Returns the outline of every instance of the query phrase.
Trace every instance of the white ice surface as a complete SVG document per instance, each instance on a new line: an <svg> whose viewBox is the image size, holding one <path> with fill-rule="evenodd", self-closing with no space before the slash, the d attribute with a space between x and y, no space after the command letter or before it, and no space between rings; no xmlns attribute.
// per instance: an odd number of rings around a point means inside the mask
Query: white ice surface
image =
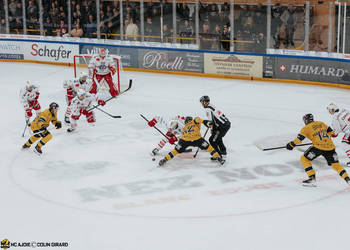
<svg viewBox="0 0 350 250"><path fill-rule="evenodd" d="M65 125L60 131L50 127L53 138L43 149L44 154L40 158L30 150L24 152L19 150L29 135L27 130L25 139L21 137L24 127L24 113L18 99L19 90L27 79L41 86L40 104L45 110L52 100L60 104L59 119L63 120L65 105L64 89L61 82L74 76L72 68L58 67L21 63L0 63L1 142L0 151L0 240L7 238L13 242L69 242L68 249L79 250L99 249L108 250L237 250L349 250L350 195L348 185L321 159L314 160L314 165L318 179L318 188L303 188L299 182L306 176L299 161L302 152L281 150L262 152L253 144L267 137L273 146L276 142L284 144L287 134L292 140L302 126L302 115L311 112L318 119L329 123L330 119L325 106L331 101L336 101L339 106L350 106L349 91L340 89L299 85L186 77L158 74L128 73L135 83L131 91L107 104L104 109L112 114L121 115L123 119L113 119L96 110L97 123L94 127L88 126L84 116L79 120L77 133L67 134ZM192 153L187 153L175 158L162 168L156 168L157 162L172 148L167 145L155 161L151 161L150 152L162 137L141 118L140 113L151 119L155 114L170 117L178 114L204 117L204 111L199 102L199 97L206 94L210 96L214 105L221 109L232 122L232 126L224 141L228 149L227 163L223 167L211 161L208 153L200 152L195 160ZM343 151L338 148L341 164L346 162Z"/></svg>

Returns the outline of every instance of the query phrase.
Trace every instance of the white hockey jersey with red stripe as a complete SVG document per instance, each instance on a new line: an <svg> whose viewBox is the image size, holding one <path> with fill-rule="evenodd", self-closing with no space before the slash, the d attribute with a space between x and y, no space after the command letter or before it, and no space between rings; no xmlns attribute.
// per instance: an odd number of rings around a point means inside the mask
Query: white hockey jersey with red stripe
<svg viewBox="0 0 350 250"><path fill-rule="evenodd" d="M345 109L341 109L340 111L333 114L332 123L332 125L331 126L335 133L336 134L343 133L348 134L346 133L350 133L350 113L349 111Z"/></svg>
<svg viewBox="0 0 350 250"><path fill-rule="evenodd" d="M23 87L20 91L20 95L19 97L22 104L24 108L25 109L29 108L29 103L32 102L38 98L36 97L40 95L39 88L39 87L35 85L31 85L32 89L32 90L30 93L27 89L27 86Z"/></svg>
<svg viewBox="0 0 350 250"><path fill-rule="evenodd" d="M115 73L116 63L114 59L109 55L107 55L103 58L98 55L94 55L89 62L89 72L91 77L92 77L91 73L99 75L106 75L110 73L114 74Z"/></svg>
<svg viewBox="0 0 350 250"><path fill-rule="evenodd" d="M66 80L63 82L63 86L67 91L67 95L71 95L71 92L73 96L76 96L76 94L79 89L83 89L85 92L89 92L91 88L91 84L86 81L85 83L81 83L79 80L79 78L75 78L71 80ZM72 91L69 91L67 90L71 90Z"/></svg>
<svg viewBox="0 0 350 250"><path fill-rule="evenodd" d="M93 107L96 103L98 99L97 98L94 94L86 93L84 94L85 98L82 100L79 99L78 96L74 97L73 101L72 99L71 107L72 115L75 116L79 116L82 110L85 109L87 110Z"/></svg>

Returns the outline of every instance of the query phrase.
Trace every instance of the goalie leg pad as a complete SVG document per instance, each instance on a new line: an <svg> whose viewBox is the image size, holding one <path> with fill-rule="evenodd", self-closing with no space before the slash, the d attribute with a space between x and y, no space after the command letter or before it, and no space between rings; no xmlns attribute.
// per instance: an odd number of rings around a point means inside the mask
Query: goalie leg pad
<svg viewBox="0 0 350 250"><path fill-rule="evenodd" d="M104 78L107 83L109 87L109 91L112 97L115 97L118 93L118 92L113 82L113 80L111 74L108 74L104 76Z"/></svg>

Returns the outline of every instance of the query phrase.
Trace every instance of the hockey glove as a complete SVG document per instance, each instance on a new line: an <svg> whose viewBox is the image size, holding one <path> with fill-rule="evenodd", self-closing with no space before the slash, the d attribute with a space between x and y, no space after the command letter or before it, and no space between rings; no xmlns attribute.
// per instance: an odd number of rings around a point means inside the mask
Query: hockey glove
<svg viewBox="0 0 350 250"><path fill-rule="evenodd" d="M155 125L157 122L155 118L152 119L152 120L148 122L148 125L151 127L155 126Z"/></svg>
<svg viewBox="0 0 350 250"><path fill-rule="evenodd" d="M293 148L294 148L296 144L292 141L290 142L286 145L286 149L289 150L293 150Z"/></svg>
<svg viewBox="0 0 350 250"><path fill-rule="evenodd" d="M28 117L32 117L32 113L31 109L27 109L26 112L26 116Z"/></svg>
<svg viewBox="0 0 350 250"><path fill-rule="evenodd" d="M177 137L175 136L173 136L169 138L169 143L173 145L176 141L178 141Z"/></svg>
<svg viewBox="0 0 350 250"><path fill-rule="evenodd" d="M212 122L208 120L204 120L203 123L205 126L209 128L209 127L213 127L213 123Z"/></svg>
<svg viewBox="0 0 350 250"><path fill-rule="evenodd" d="M106 103L104 100L100 99L99 101L98 99L98 105L104 106Z"/></svg>
<svg viewBox="0 0 350 250"><path fill-rule="evenodd" d="M82 109L81 112L81 114L86 115L84 116L88 115L88 111L86 109Z"/></svg>
<svg viewBox="0 0 350 250"><path fill-rule="evenodd" d="M62 126L62 125L61 121L56 121L55 125L56 129L60 129Z"/></svg>
<svg viewBox="0 0 350 250"><path fill-rule="evenodd" d="M170 138L174 136L175 136L172 132L168 131L166 134L166 136Z"/></svg>

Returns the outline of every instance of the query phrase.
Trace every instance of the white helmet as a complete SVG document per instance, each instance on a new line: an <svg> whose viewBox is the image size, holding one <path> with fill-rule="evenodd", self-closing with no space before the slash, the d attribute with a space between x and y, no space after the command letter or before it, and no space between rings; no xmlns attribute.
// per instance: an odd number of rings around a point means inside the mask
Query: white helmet
<svg viewBox="0 0 350 250"><path fill-rule="evenodd" d="M78 89L77 94L78 98L82 97L81 96L85 97L86 93L85 90L81 89Z"/></svg>
<svg viewBox="0 0 350 250"><path fill-rule="evenodd" d="M178 122L179 121L174 120L170 120L169 123L169 128L173 130L177 129L179 125Z"/></svg>
<svg viewBox="0 0 350 250"><path fill-rule="evenodd" d="M339 109L337 105L335 103L331 102L327 107L328 112L332 114L339 111Z"/></svg>
<svg viewBox="0 0 350 250"><path fill-rule="evenodd" d="M35 87L35 85L30 82L32 81L27 80L26 83L26 88L29 89L29 88L34 89Z"/></svg>
<svg viewBox="0 0 350 250"><path fill-rule="evenodd" d="M88 77L88 74L84 72L80 72L79 77L79 79L86 78Z"/></svg>
<svg viewBox="0 0 350 250"><path fill-rule="evenodd" d="M104 57L108 54L107 53L106 49L102 48L100 48L99 51L99 55L100 57Z"/></svg>

